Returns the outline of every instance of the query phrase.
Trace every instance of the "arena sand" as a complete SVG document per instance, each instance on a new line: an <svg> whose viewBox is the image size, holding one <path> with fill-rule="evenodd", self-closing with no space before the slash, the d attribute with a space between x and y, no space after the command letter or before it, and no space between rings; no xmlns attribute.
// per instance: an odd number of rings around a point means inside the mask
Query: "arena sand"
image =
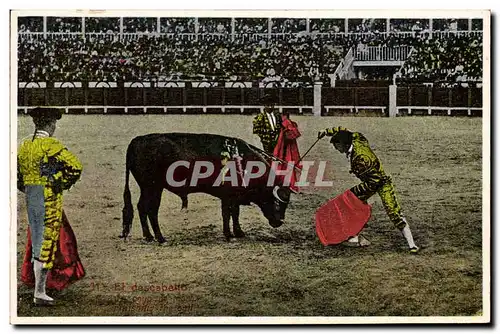
<svg viewBox="0 0 500 334"><path fill-rule="evenodd" d="M160 227L168 242L163 245L144 243L136 210L131 240L125 242L118 238L122 227L121 216L125 169L125 152L130 140L136 136L156 132L194 132L213 133L238 137L260 147L258 139L251 132L252 116L232 115L66 115L59 123L55 135L82 160L85 169L81 181L65 195L64 207L78 240L80 255L88 275L63 292L53 292L59 303L55 308L36 308L31 305L32 290L18 282L18 316L436 316L479 315L482 310L482 118L414 117L390 118L291 116L298 123L303 135L298 141L302 154L315 141L318 130L340 125L365 134L393 180L403 209L412 227L416 241L422 248L420 255L412 256L407 253L404 239L389 221L377 196L370 200L373 205L372 217L363 233L373 244L367 248L325 247L317 239L314 228L314 212L319 205L357 183L357 179L348 173L349 165L344 156L333 151L326 138L315 146L306 159L329 161L326 178L335 182L333 188L309 188L294 196L287 212L287 223L278 229L270 228L257 207L242 207L240 222L247 238L226 242L223 236L219 200L203 194L189 195L189 210L183 213L179 197L165 191L160 210ZM18 193L18 277L25 249L27 218L23 195ZM21 116L18 120L18 141L32 134L31 118ZM131 180L134 208L138 199L138 186Z"/></svg>

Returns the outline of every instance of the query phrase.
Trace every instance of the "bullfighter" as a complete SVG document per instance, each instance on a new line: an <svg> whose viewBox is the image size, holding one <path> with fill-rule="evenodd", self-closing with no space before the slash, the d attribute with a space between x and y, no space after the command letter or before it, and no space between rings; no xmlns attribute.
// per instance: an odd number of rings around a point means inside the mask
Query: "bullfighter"
<svg viewBox="0 0 500 334"><path fill-rule="evenodd" d="M54 305L54 300L46 294L47 273L53 267L63 218L63 191L73 186L80 178L82 171L82 165L77 157L68 150L60 141L53 137L57 120L61 119L63 113L59 108L38 108L31 110L29 114L32 118L36 128L33 137L23 141L18 151L17 187L25 194L32 245L32 260L35 279L34 305Z"/></svg>
<svg viewBox="0 0 500 334"><path fill-rule="evenodd" d="M402 233L408 244L410 253L417 253L420 249L415 243L408 222L401 212L401 208L398 202L392 180L390 176L386 174L379 159L372 150L365 136L358 132L352 132L342 127L336 127L323 130L318 133L318 139L327 136L331 137L330 143L341 153L346 154L351 166L351 172L363 182L350 189L355 196L365 202L377 192L381 199L386 212L392 222ZM358 242L358 236L355 236L348 240L350 242Z"/></svg>

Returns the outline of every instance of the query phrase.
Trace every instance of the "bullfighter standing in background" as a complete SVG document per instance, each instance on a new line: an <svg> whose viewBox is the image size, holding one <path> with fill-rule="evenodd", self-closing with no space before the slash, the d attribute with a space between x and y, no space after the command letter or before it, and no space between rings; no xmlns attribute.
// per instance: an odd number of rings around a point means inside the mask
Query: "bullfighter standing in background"
<svg viewBox="0 0 500 334"><path fill-rule="evenodd" d="M76 156L71 153L62 143L52 136L56 128L56 121L62 117L62 110L53 108L34 108L30 113L36 128L33 137L25 140L21 145L18 151L18 190L25 192L31 242L26 249L31 249L31 254L27 254L29 268L23 267L23 281L29 281L29 272L33 271L35 284L34 297L34 305L54 305L54 300L46 294L47 275L54 266L54 261L58 258L65 258L60 261L71 261L65 268L72 271L62 270L58 273L56 280L64 279L59 276L68 274L67 280L74 280L83 277L84 273L76 249L76 241L69 226L63 228L66 238L64 247L58 247L62 225L67 225L63 211L63 191L73 186L80 178L82 171L82 165ZM71 254L64 253L68 248ZM66 244L68 241L74 245Z"/></svg>
<svg viewBox="0 0 500 334"><path fill-rule="evenodd" d="M279 112L274 108L275 102L272 96L267 94L261 98L261 102L265 105L263 111L256 116L253 121L253 133L259 136L260 139L263 146L264 151L272 155L276 146L280 132L281 128L281 118Z"/></svg>

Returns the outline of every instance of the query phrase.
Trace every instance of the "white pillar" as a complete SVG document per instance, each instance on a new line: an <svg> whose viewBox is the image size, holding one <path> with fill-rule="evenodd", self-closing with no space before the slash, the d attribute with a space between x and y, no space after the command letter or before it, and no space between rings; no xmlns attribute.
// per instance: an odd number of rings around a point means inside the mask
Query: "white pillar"
<svg viewBox="0 0 500 334"><path fill-rule="evenodd" d="M198 40L199 30L199 21L198 17L195 17L195 40Z"/></svg>
<svg viewBox="0 0 500 334"><path fill-rule="evenodd" d="M389 107L388 114L389 112L389 117L395 117L397 114L397 103L396 105L397 99L397 86L393 84L389 86Z"/></svg>
<svg viewBox="0 0 500 334"><path fill-rule="evenodd" d="M273 25L272 18L268 18L268 37L269 41L271 39L272 25Z"/></svg>
<svg viewBox="0 0 500 334"><path fill-rule="evenodd" d="M161 18L159 17L157 17L157 33L160 34L161 32Z"/></svg>
<svg viewBox="0 0 500 334"><path fill-rule="evenodd" d="M43 19L43 28L44 38L48 37L47 36L47 16L44 16Z"/></svg>
<svg viewBox="0 0 500 334"><path fill-rule="evenodd" d="M318 81L317 80L314 84L313 93L313 104L314 102L313 109L313 115L316 116L321 116L321 94L322 82Z"/></svg>
<svg viewBox="0 0 500 334"><path fill-rule="evenodd" d="M235 17L232 17L231 20L231 40L234 41L235 35Z"/></svg>

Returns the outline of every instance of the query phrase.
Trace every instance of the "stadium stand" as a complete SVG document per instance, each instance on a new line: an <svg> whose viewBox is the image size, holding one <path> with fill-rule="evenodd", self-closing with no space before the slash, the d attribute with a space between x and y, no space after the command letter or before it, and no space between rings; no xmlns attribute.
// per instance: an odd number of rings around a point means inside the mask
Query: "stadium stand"
<svg viewBox="0 0 500 334"><path fill-rule="evenodd" d="M420 82L437 82L442 81L451 82L470 81L468 80L476 81L480 80L482 76L482 45L481 38L469 35L461 36L452 35L445 37L443 36L429 40L417 39L413 45L415 47L414 56L409 59L402 70L402 76L409 80Z"/></svg>
<svg viewBox="0 0 500 334"><path fill-rule="evenodd" d="M160 33L176 34L184 34L195 33L195 18L161 18Z"/></svg>
<svg viewBox="0 0 500 334"><path fill-rule="evenodd" d="M481 80L482 64L482 45L481 20L358 19L242 18L178 18L134 17L112 18L50 17L21 17L18 22L19 34L18 46L19 82L72 81L165 81L174 78L200 78L244 80L262 80L269 82L312 84L316 79L328 83L349 50L377 46L388 48L407 46L414 48L398 73L399 80L427 82L443 81L456 82ZM369 72L366 77L372 79L392 79L393 72L381 67Z"/></svg>
<svg viewBox="0 0 500 334"><path fill-rule="evenodd" d="M109 33L118 33L120 30L120 18L113 18L105 17L103 18L88 18L85 22L85 26L86 32L93 33L102 33L100 34Z"/></svg>
<svg viewBox="0 0 500 334"><path fill-rule="evenodd" d="M245 34L260 34L268 32L268 19L262 18L235 18L235 32Z"/></svg>
<svg viewBox="0 0 500 334"><path fill-rule="evenodd" d="M286 41L275 40L246 41L241 39L229 40L219 40L215 38L208 38L201 40L182 40L178 38L138 36L133 40L122 41L118 39L107 41L104 37L98 38L92 37L85 39L73 36L50 36L45 39L27 39L20 42L18 47L19 61L19 81L78 81L82 80L97 81L123 81L161 80L162 76L174 74L181 76L194 76L198 75L227 77L231 76L261 78L268 76L290 80L297 79L310 81L320 73L333 73L342 53L336 51L332 43L324 43L307 36L292 38Z"/></svg>

